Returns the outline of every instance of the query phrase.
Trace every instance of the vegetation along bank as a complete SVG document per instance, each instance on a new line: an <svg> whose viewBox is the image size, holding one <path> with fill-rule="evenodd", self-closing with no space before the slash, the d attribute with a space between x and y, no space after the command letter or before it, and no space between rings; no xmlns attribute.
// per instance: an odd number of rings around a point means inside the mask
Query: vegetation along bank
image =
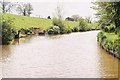
<svg viewBox="0 0 120 80"><path fill-rule="evenodd" d="M101 30L98 34L97 39L101 46L108 52L120 59L120 1L118 2L95 2L94 4L98 6L93 6L93 10L94 8L97 12L96 16L99 20L98 22L101 29Z"/></svg>
<svg viewBox="0 0 120 80"><path fill-rule="evenodd" d="M2 30L3 34L2 36L3 40L3 44L8 44L15 38L25 37L25 36L37 34L39 35L48 34L65 34L73 32L87 31L100 29L99 28L98 26L97 28L97 23L92 23L86 22L88 21L82 18L78 20L80 21L75 21L61 20L57 18L50 19L44 18L40 18L25 16L11 14L5 13L1 13L2 17L2 22L3 26L2 24L3 29ZM8 36L9 34L9 38Z"/></svg>

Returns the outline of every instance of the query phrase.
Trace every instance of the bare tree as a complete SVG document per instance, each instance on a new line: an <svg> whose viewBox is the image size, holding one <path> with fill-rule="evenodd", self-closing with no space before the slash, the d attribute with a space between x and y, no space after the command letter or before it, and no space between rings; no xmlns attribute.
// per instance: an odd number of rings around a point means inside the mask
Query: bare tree
<svg viewBox="0 0 120 80"><path fill-rule="evenodd" d="M25 10L26 7L24 3L18 3L17 7L17 11L18 13L23 15L26 16L26 8Z"/></svg>
<svg viewBox="0 0 120 80"><path fill-rule="evenodd" d="M33 6L29 3L26 4L27 8L27 13L29 17L31 13L32 14L33 7L31 7Z"/></svg>
<svg viewBox="0 0 120 80"><path fill-rule="evenodd" d="M61 7L60 5L56 7L55 12L55 17L60 20L62 20L63 16L63 12L62 5Z"/></svg>
<svg viewBox="0 0 120 80"><path fill-rule="evenodd" d="M29 3L19 3L17 6L17 11L18 13L23 15L24 16L30 16L30 14L31 14L33 9L31 4Z"/></svg>
<svg viewBox="0 0 120 80"><path fill-rule="evenodd" d="M71 17L75 20L73 21L77 21L81 18L80 17L79 15L72 15Z"/></svg>
<svg viewBox="0 0 120 80"><path fill-rule="evenodd" d="M90 17L86 17L86 21L89 23L93 22L92 21L92 18Z"/></svg>
<svg viewBox="0 0 120 80"><path fill-rule="evenodd" d="M2 0L4 1L0 1L0 6L2 7L0 7L2 12L4 13L9 12L11 12L11 10L14 6L14 4L6 0Z"/></svg>

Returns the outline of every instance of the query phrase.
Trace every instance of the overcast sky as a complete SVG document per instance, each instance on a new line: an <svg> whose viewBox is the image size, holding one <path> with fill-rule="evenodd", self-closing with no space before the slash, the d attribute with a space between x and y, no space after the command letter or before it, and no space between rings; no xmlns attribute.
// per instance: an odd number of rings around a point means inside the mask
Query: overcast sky
<svg viewBox="0 0 120 80"><path fill-rule="evenodd" d="M51 17L54 15L55 9L59 4L62 8L63 12L63 14L64 18L77 14L80 16L85 17L89 16L93 18L95 21L95 15L93 14L97 13L91 8L90 7L94 5L90 2L92 2L95 0L10 0L8 1L17 2L30 2L32 5L34 10L32 15L37 16L35 15L40 16L46 18L47 16L51 16Z"/></svg>

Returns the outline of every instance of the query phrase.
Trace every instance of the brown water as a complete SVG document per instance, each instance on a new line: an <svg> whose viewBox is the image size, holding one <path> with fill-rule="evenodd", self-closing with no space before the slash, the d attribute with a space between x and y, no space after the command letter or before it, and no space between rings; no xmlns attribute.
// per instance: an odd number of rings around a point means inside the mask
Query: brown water
<svg viewBox="0 0 120 80"><path fill-rule="evenodd" d="M97 33L100 31L91 31L89 32L85 32L68 34L64 35L50 36L33 36L25 38L20 39L19 41L17 40L12 44L16 44L14 45L4 46L2 47L3 53L2 58L3 56L3 60L2 69L3 71L2 76L5 78L105 78L103 77L110 78L117 78L118 76L118 60L110 55L102 49L101 49L97 43L96 39Z"/></svg>

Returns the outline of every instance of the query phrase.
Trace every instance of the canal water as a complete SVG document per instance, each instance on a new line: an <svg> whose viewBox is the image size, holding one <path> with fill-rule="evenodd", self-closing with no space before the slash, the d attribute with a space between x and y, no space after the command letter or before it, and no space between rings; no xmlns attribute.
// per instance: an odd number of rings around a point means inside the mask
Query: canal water
<svg viewBox="0 0 120 80"><path fill-rule="evenodd" d="M5 78L117 78L118 76L118 59L117 59L110 55L98 45L96 38L97 34L100 31L90 31L88 32L82 32L67 34L63 35L43 36L31 36L24 38L19 39L21 40L15 40L13 43L13 45L6 45L2 46L2 77Z"/></svg>

